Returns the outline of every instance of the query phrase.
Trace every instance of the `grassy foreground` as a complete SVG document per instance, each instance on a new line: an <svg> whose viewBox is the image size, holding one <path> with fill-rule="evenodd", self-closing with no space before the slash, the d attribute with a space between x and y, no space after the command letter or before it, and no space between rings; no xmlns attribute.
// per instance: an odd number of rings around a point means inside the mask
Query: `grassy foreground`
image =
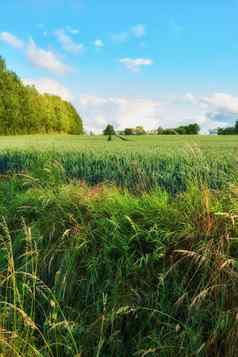
<svg viewBox="0 0 238 357"><path fill-rule="evenodd" d="M238 185L227 185L221 189L208 189L206 182L187 182L186 190L175 195L162 188L135 196L127 191L108 185L98 185L90 187L77 180L69 180L62 166L56 163L36 173L2 176L0 183L1 249L0 274L0 353L4 356L126 356L238 356L238 220Z"/></svg>

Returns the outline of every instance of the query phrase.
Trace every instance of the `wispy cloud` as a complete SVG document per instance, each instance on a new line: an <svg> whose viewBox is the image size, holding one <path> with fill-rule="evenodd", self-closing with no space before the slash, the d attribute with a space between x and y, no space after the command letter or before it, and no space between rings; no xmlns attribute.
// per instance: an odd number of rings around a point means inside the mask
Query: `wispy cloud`
<svg viewBox="0 0 238 357"><path fill-rule="evenodd" d="M0 41L4 42L11 46L15 48L20 49L24 47L24 42L22 41L17 37L8 32L1 32L0 35Z"/></svg>
<svg viewBox="0 0 238 357"><path fill-rule="evenodd" d="M31 63L36 67L40 68L45 69L53 73L63 75L68 73L73 70L69 66L62 62L54 52L49 50L46 50L37 46L33 39L29 39L28 43L23 41L17 37L8 32L2 32L0 35L0 41L4 41L4 42L13 47L23 51Z"/></svg>
<svg viewBox="0 0 238 357"><path fill-rule="evenodd" d="M197 103L197 99L196 98L192 93L188 92L184 95L184 100L188 102L188 103L195 104Z"/></svg>
<svg viewBox="0 0 238 357"><path fill-rule="evenodd" d="M37 46L33 40L31 39L27 47L26 54L31 63L35 66L40 68L45 69L56 74L58 74L63 75L68 73L71 72L71 68L67 65L62 62L54 52L37 47Z"/></svg>
<svg viewBox="0 0 238 357"><path fill-rule="evenodd" d="M153 60L148 58L138 58L134 59L130 58L121 58L120 60L120 64L121 63L127 67L128 69L136 72L140 70L141 67L148 66L153 64Z"/></svg>
<svg viewBox="0 0 238 357"><path fill-rule="evenodd" d="M69 26L66 27L66 28L69 33L73 35L75 35L79 34L79 29L76 29Z"/></svg>
<svg viewBox="0 0 238 357"><path fill-rule="evenodd" d="M64 50L67 52L76 54L81 52L82 51L84 47L83 44L76 43L68 34L67 35L63 29L55 31L55 33L56 37L59 42Z"/></svg>
<svg viewBox="0 0 238 357"><path fill-rule="evenodd" d="M135 24L137 25L133 26L126 31L121 32L117 33L111 35L112 41L116 43L126 43L129 39L134 38L140 39L146 36L146 26L143 24Z"/></svg>
<svg viewBox="0 0 238 357"><path fill-rule="evenodd" d="M182 95L177 95L173 98L170 100L175 104L189 104L187 105L199 104L199 100L193 94L189 92L186 93Z"/></svg>
<svg viewBox="0 0 238 357"><path fill-rule="evenodd" d="M139 25L134 26L131 28L131 32L135 37L140 38L144 37L146 34L146 32L145 25L141 24L137 24Z"/></svg>
<svg viewBox="0 0 238 357"><path fill-rule="evenodd" d="M100 39L96 39L94 42L94 46L97 48L103 48L104 46L104 44L102 40Z"/></svg>
<svg viewBox="0 0 238 357"><path fill-rule="evenodd" d="M212 107L218 110L228 110L235 113L238 113L238 97L235 97L231 95L224 93L216 93L210 96L201 98L200 102L204 105L210 107Z"/></svg>

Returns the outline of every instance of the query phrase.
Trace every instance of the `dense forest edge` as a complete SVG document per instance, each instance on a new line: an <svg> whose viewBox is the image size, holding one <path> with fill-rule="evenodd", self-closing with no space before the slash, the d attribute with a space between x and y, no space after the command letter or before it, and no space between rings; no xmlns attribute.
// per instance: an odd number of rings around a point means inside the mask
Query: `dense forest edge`
<svg viewBox="0 0 238 357"><path fill-rule="evenodd" d="M0 55L0 135L34 134L60 133L75 134L83 134L83 127L82 120L76 110L71 103L66 101L55 95L45 94L40 94L34 86L24 85L23 83L16 73L7 69L5 62Z"/></svg>

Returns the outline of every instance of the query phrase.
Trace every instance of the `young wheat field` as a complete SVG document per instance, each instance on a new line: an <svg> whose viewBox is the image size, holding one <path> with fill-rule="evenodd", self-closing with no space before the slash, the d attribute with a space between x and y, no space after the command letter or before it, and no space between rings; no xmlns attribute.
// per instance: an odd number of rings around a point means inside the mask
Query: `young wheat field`
<svg viewBox="0 0 238 357"><path fill-rule="evenodd" d="M237 178L238 150L238 141L236 136L157 136L150 136L128 137L127 142L115 137L110 143L104 136L85 136L49 135L42 136L34 135L30 136L4 137L0 138L0 173L12 172L37 171L51 162L58 162L64 169L65 176L71 179L82 180L90 184L106 183L114 184L130 190L149 191L155 188L160 187L170 192L176 192L183 191L191 181L205 183L212 188L219 188L235 182Z"/></svg>
<svg viewBox="0 0 238 357"><path fill-rule="evenodd" d="M39 136L0 137L0 214L1 218L0 229L1 252L0 271L0 354L4 356L96 357L159 356L237 357L238 351L238 136L148 136L129 137L127 142L115 137L110 143L105 136L69 136L65 135Z"/></svg>

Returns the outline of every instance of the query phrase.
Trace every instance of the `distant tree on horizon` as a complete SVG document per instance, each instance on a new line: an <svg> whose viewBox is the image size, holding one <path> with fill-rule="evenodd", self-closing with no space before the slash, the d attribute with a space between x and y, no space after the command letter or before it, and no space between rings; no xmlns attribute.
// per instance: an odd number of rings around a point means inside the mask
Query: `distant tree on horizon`
<svg viewBox="0 0 238 357"><path fill-rule="evenodd" d="M220 135L238 135L238 119L235 123L236 124L232 127L220 128L217 129L217 134Z"/></svg>
<svg viewBox="0 0 238 357"><path fill-rule="evenodd" d="M108 124L104 130L103 131L103 135L108 136L108 141L111 141L112 140L112 136L115 135L116 135L115 129L114 128L112 124Z"/></svg>
<svg viewBox="0 0 238 357"><path fill-rule="evenodd" d="M145 135L146 133L146 132L143 126L136 126L135 131L135 135Z"/></svg>
<svg viewBox="0 0 238 357"><path fill-rule="evenodd" d="M235 124L235 130L238 135L238 119Z"/></svg>
<svg viewBox="0 0 238 357"><path fill-rule="evenodd" d="M146 132L143 126L137 126L134 128L125 128L124 133L126 135L146 135Z"/></svg>
<svg viewBox="0 0 238 357"><path fill-rule="evenodd" d="M126 135L134 135L134 133L133 128L125 128L124 133Z"/></svg>
<svg viewBox="0 0 238 357"><path fill-rule="evenodd" d="M183 125L185 126L180 126L176 128L170 128L164 129L161 127L160 126L157 130L157 134L160 135L198 135L200 130L200 126L196 123L192 123L194 124Z"/></svg>

